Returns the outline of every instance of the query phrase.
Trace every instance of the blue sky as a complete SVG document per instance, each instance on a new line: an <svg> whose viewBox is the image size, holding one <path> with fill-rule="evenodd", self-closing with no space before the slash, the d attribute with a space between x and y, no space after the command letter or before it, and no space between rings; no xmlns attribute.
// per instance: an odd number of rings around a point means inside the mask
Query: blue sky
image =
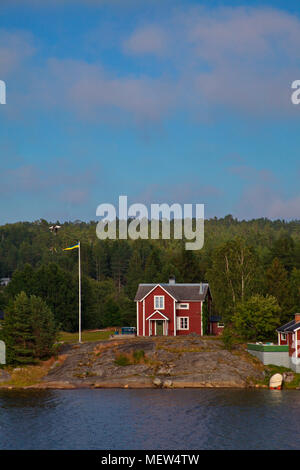
<svg viewBox="0 0 300 470"><path fill-rule="evenodd" d="M7 104L0 107L0 224L22 220L96 220L96 207L103 202L117 203L118 195L127 194L130 203L142 202L148 205L153 202L205 203L205 217L222 216L230 213L241 219L261 217L292 219L300 218L299 160L300 136L300 107L291 103L291 83L300 77L300 8L295 1L247 1L105 0L2 0L0 8L0 79L5 80L7 88Z"/></svg>

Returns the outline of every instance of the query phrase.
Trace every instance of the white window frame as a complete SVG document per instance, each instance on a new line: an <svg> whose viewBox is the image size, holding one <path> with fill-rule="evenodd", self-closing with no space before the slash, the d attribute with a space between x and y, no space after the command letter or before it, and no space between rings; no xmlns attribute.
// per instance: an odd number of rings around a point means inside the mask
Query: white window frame
<svg viewBox="0 0 300 470"><path fill-rule="evenodd" d="M185 331L189 330L189 317L177 317L177 329L180 330L185 330ZM182 326L181 321L182 320L186 320L186 323L187 327Z"/></svg>
<svg viewBox="0 0 300 470"><path fill-rule="evenodd" d="M287 337L286 338L286 333L281 333L281 340L286 341Z"/></svg>
<svg viewBox="0 0 300 470"><path fill-rule="evenodd" d="M218 328L224 328L224 323L222 322L218 322L217 325Z"/></svg>
<svg viewBox="0 0 300 470"><path fill-rule="evenodd" d="M178 309L187 309L185 310L189 309L189 303L179 303L177 306Z"/></svg>
<svg viewBox="0 0 300 470"><path fill-rule="evenodd" d="M154 296L154 309L158 309L158 310L166 308L165 307L165 296ZM156 303L157 301L158 298L158 304ZM161 300L162 298L162 302Z"/></svg>

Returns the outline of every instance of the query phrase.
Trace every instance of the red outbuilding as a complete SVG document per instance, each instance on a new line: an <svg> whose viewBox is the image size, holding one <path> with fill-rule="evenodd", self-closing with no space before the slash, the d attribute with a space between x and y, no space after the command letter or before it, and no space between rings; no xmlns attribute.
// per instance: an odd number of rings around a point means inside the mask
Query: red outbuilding
<svg viewBox="0 0 300 470"><path fill-rule="evenodd" d="M218 336L222 334L223 332L224 327L224 323L222 322L222 318L219 316L210 316L209 319L209 333L212 335Z"/></svg>
<svg viewBox="0 0 300 470"><path fill-rule="evenodd" d="M277 329L278 337L278 345L289 345L289 356L294 358L298 360L300 357L300 313L296 313L293 320L280 327Z"/></svg>
<svg viewBox="0 0 300 470"><path fill-rule="evenodd" d="M201 335L205 334L204 327L204 312L207 313L206 317L208 322L211 306L212 299L208 283L176 283L174 278L170 278L169 283L149 284L139 284L135 299L137 308L137 336L153 336L166 335L170 336L185 335L193 333Z"/></svg>

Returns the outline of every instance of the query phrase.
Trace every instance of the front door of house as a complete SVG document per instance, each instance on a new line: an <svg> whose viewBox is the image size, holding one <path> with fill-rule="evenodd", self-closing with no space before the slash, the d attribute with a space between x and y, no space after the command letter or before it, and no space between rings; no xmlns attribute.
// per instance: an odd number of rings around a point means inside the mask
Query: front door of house
<svg viewBox="0 0 300 470"><path fill-rule="evenodd" d="M162 336L163 334L163 320L159 320L157 321L156 322L156 335L158 336Z"/></svg>

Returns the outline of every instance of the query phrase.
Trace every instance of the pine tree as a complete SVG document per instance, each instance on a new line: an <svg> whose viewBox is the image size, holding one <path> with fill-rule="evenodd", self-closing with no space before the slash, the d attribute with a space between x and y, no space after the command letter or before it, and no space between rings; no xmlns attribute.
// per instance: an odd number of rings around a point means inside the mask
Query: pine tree
<svg viewBox="0 0 300 470"><path fill-rule="evenodd" d="M10 303L5 313L4 325L1 331L1 338L5 341L7 349L7 362L10 364L28 364L36 362L39 359L44 358L50 355L52 351L53 344L56 338L57 330L53 315L51 311L44 301L40 298L35 296L28 297L25 292L21 292L16 296L15 300Z"/></svg>
<svg viewBox="0 0 300 470"><path fill-rule="evenodd" d="M161 282L161 272L162 266L159 255L158 251L155 249L153 249L152 253L149 255L146 261L144 277L144 282L149 283L154 283Z"/></svg>
<svg viewBox="0 0 300 470"><path fill-rule="evenodd" d="M125 273L127 272L130 256L130 251L129 247L125 242L121 241L116 241L113 247L111 258L111 266L112 276L115 280L118 290L119 294L121 290L125 283Z"/></svg>
<svg viewBox="0 0 300 470"><path fill-rule="evenodd" d="M292 299L289 280L287 271L283 265L278 258L274 258L272 263L266 272L266 293L275 297L280 307L281 311L280 319L282 323L283 322L288 321L291 314L292 303Z"/></svg>
<svg viewBox="0 0 300 470"><path fill-rule="evenodd" d="M30 302L25 292L22 292L17 295L14 301L10 303L5 313L5 318L3 328L1 332L1 337L5 340L7 351L7 363L14 363L25 364L34 362L34 339L30 315L31 313Z"/></svg>
<svg viewBox="0 0 300 470"><path fill-rule="evenodd" d="M53 313L44 301L40 297L34 296L30 296L30 320L33 338L33 345L34 357L41 359L51 355L53 348L53 344L57 335L57 327L55 322Z"/></svg>
<svg viewBox="0 0 300 470"><path fill-rule="evenodd" d="M277 239L274 244L271 251L273 257L279 259L285 268L286 270L290 272L293 266L294 261L295 257L295 244L292 238L289 236L284 235Z"/></svg>
<svg viewBox="0 0 300 470"><path fill-rule="evenodd" d="M139 250L134 250L132 255L130 259L128 270L126 278L127 278L127 282L125 292L132 301L134 299L138 286L143 280L144 275L144 271L142 267L142 261Z"/></svg>
<svg viewBox="0 0 300 470"><path fill-rule="evenodd" d="M194 252L190 250L187 250L183 247L180 254L178 266L180 271L183 282L190 283L196 282L197 283L202 280L202 275L199 262Z"/></svg>

